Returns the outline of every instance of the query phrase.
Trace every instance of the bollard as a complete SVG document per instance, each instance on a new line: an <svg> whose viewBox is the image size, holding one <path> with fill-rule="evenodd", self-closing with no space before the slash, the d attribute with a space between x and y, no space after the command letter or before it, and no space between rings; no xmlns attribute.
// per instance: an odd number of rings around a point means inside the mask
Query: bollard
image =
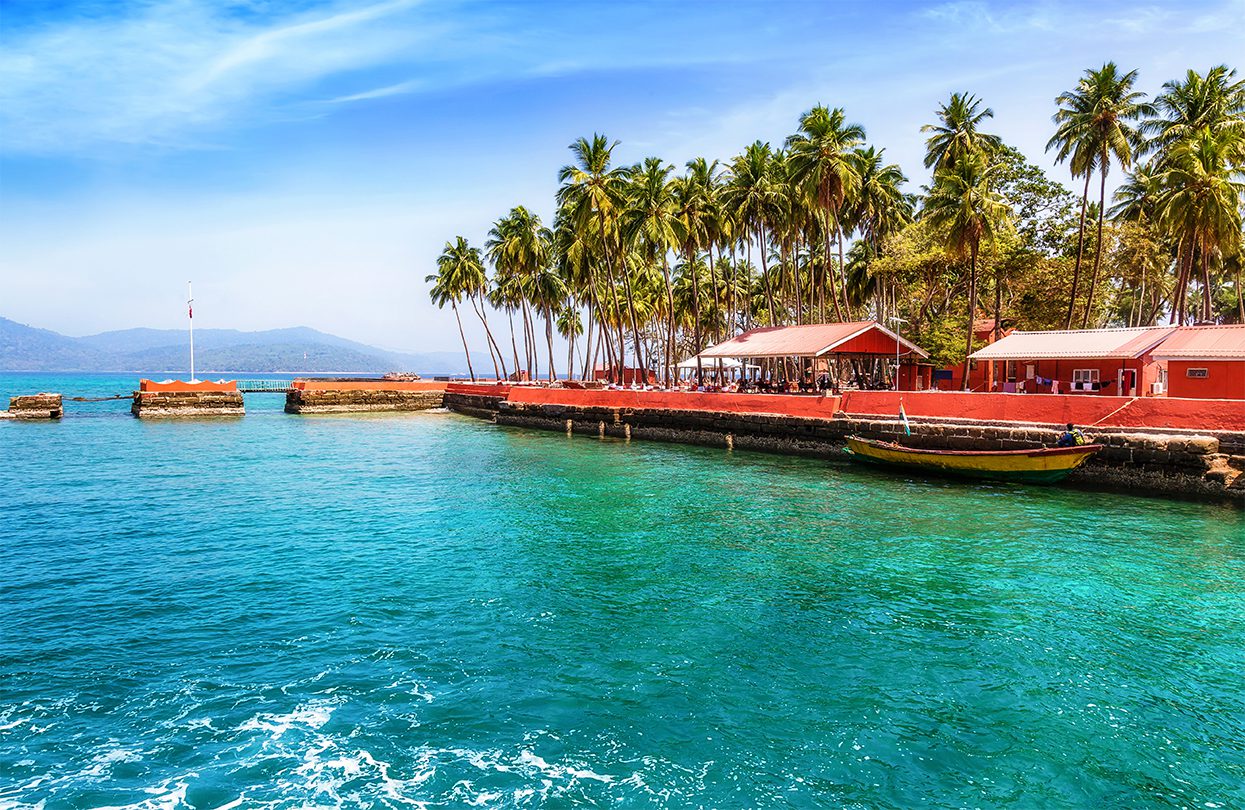
<svg viewBox="0 0 1245 810"><path fill-rule="evenodd" d="M726 449L729 451L733 451L734 447L734 441L732 433L727 433L725 437L726 443Z"/></svg>
<svg viewBox="0 0 1245 810"><path fill-rule="evenodd" d="M624 423L624 436L626 441L630 441L631 437L631 427L629 423Z"/></svg>
<svg viewBox="0 0 1245 810"><path fill-rule="evenodd" d="M604 438L606 434L605 422L600 420L599 425L598 434L599 438Z"/></svg>
<svg viewBox="0 0 1245 810"><path fill-rule="evenodd" d="M565 432L567 436L571 436L573 433L573 422L570 418L565 421Z"/></svg>

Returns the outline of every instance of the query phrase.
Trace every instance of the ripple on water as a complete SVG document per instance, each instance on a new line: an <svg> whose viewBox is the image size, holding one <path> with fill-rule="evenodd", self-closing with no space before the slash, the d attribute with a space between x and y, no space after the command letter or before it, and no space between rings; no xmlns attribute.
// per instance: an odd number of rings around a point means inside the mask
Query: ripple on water
<svg viewBox="0 0 1245 810"><path fill-rule="evenodd" d="M272 398L229 423L140 424L120 410L70 414L59 426L0 425L7 484L0 491L0 807L240 807L636 804L691 806L1245 806L1245 658L1245 517L1226 508L1064 491L907 480L815 461L503 429L446 413L383 418L288 418Z"/></svg>

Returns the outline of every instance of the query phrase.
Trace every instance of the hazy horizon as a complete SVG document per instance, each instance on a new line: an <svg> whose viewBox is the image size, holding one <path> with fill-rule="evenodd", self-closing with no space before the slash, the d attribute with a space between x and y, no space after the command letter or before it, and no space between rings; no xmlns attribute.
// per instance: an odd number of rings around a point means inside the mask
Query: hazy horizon
<svg viewBox="0 0 1245 810"><path fill-rule="evenodd" d="M1187 70L1239 62L1245 26L1245 1L1077 5L1063 2L627 4L423 2L311 2L283 5L155 0L141 5L5 3L0 58L0 316L75 337L128 328L185 328L185 281L195 281L195 327L260 331L302 325L393 351L461 351L454 315L429 303L425 281L444 242L460 234L480 246L493 220L520 203L551 219L557 172L573 139L599 131L618 141L620 164L656 155L680 167L692 156L726 160L756 139L779 143L795 129L798 115L818 102L841 107L907 172L913 192L927 181L920 128L952 91L974 92L996 111L988 127L1066 185L1069 174L1044 153L1055 96L1074 85L1083 70L1110 60L1140 73L1139 88L1151 94ZM475 316L463 320L474 349L485 350Z"/></svg>

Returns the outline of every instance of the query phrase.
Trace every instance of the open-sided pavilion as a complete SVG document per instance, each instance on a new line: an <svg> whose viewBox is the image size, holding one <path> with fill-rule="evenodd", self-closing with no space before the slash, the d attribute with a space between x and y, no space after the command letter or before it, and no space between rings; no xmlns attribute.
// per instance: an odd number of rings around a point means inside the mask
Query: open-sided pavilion
<svg viewBox="0 0 1245 810"><path fill-rule="evenodd" d="M931 367L920 362L928 358L928 353L875 321L854 322L768 327L753 329L702 351L699 356L707 367L717 358L730 358L742 361L752 360L773 376L810 371L816 376L828 373L833 387L893 388L896 366L899 374L899 388L903 390L921 390L929 387Z"/></svg>

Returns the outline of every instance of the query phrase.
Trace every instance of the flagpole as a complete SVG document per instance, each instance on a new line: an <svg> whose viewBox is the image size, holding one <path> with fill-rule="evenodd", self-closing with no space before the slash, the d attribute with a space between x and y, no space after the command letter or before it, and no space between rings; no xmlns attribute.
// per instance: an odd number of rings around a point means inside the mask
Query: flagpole
<svg viewBox="0 0 1245 810"><path fill-rule="evenodd" d="M188 305L190 364L190 382L196 382L194 364L194 348L193 325L193 301L192 286L190 281L188 281Z"/></svg>

